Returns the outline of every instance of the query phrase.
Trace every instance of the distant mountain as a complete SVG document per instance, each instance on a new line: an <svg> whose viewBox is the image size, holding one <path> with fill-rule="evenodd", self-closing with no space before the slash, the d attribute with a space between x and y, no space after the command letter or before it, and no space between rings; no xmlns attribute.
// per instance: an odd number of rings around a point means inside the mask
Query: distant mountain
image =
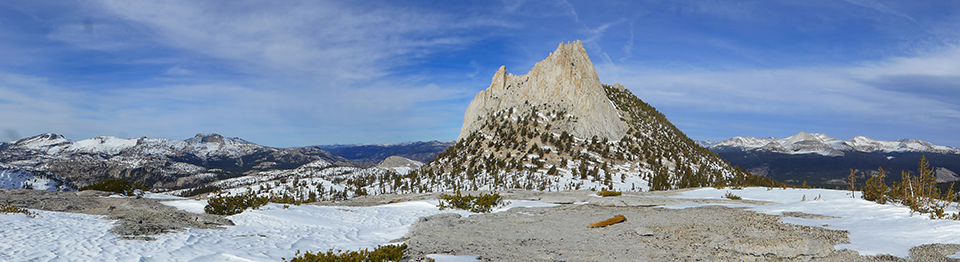
<svg viewBox="0 0 960 262"><path fill-rule="evenodd" d="M353 161L358 161L371 163L375 164L386 159L391 156L400 156L421 162L428 162L432 160L440 153L444 151L449 147L455 144L455 142L447 142L433 141L423 142L413 142L393 144L357 144L343 145L339 144L329 145L320 145L318 147L337 155Z"/></svg>
<svg viewBox="0 0 960 262"><path fill-rule="evenodd" d="M824 134L800 132L796 135L781 139L775 138L736 137L719 142L702 141L698 143L715 152L746 151L792 154L817 154L825 156L842 156L847 152L880 153L905 153L910 152L944 154L960 154L960 149L951 147L934 145L925 141L910 139L903 139L895 141L881 141L862 136L858 136L848 140L842 140L830 137Z"/></svg>
<svg viewBox="0 0 960 262"><path fill-rule="evenodd" d="M877 172L877 167L883 167L888 174L888 182L899 181L901 171L916 173L918 163L922 156L926 157L935 170L939 182L956 182L960 180L954 171L960 171L960 149L944 146L934 145L925 141L910 139L903 139L895 141L882 141L860 136L847 140L836 139L823 134L802 132L796 135L785 138L772 138L736 137L718 142L698 141L699 144L716 153L734 165L738 165L752 173L773 178L779 181L797 184L807 181L811 185L831 188L846 185L850 169L855 169L861 183Z"/></svg>
<svg viewBox="0 0 960 262"><path fill-rule="evenodd" d="M11 142L0 143L0 163L25 170L49 172L77 186L85 186L106 178L118 178L146 184L155 188L180 188L191 187L216 180L240 176L250 171L280 169L291 169L316 160L324 160L328 162L349 164L348 160L316 147L282 149L258 145L239 138L227 138L217 134L199 134L192 138L180 140L149 138L125 139L109 136L104 136L77 141L71 140L59 134L48 133Z"/></svg>
<svg viewBox="0 0 960 262"><path fill-rule="evenodd" d="M174 195L189 196L208 193L225 195L254 194L271 198L273 202L288 203L321 200L340 200L362 195L392 192L420 192L416 181L406 176L424 164L421 162L395 155L365 167L315 146L295 148L276 148L258 145L239 138L230 138L215 134L199 134L192 138L180 140L148 138L124 139L107 136L75 141L58 134L49 133L11 142L0 143L0 188L70 191L106 178L120 179L146 184L154 189ZM440 142L420 143L420 147L427 147ZM416 149L417 142L405 145Z"/></svg>

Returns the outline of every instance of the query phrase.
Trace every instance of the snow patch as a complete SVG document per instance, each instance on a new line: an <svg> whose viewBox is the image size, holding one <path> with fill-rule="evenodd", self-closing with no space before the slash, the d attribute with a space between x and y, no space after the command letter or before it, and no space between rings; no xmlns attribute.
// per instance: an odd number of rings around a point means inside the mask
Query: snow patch
<svg viewBox="0 0 960 262"><path fill-rule="evenodd" d="M677 198L720 198L728 191L745 199L762 200L780 203L775 205L759 205L753 206L747 210L776 215L789 211L840 217L839 219L822 220L787 217L782 218L784 222L802 225L824 227L829 229L850 231L850 244L839 244L834 248L855 250L862 255L871 255L888 254L904 258L908 257L910 248L926 244L940 243L947 244L960 244L960 221L946 220L931 220L928 215L911 214L908 207L879 204L861 199L861 193L857 191L853 199L849 191L818 189L772 189L756 187L739 190L706 188L681 193ZM948 212L958 212L952 209Z"/></svg>

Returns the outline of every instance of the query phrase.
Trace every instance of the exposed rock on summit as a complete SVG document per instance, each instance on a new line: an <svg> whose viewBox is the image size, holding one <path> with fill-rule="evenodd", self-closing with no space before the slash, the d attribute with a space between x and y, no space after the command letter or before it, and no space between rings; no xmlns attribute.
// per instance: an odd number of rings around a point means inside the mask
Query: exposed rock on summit
<svg viewBox="0 0 960 262"><path fill-rule="evenodd" d="M620 84L608 85L602 84L582 44L577 41L561 45L544 60L537 63L525 76L508 74L505 67L500 67L488 88L478 93L467 109L458 142L422 168L412 173L416 191L477 190L494 190L512 188L544 190L576 190L582 188L624 190L655 190L716 185L741 185L749 183L766 183L772 185L775 181L751 176L743 170L735 169L713 153L699 146L668 121L666 117Z"/></svg>
<svg viewBox="0 0 960 262"><path fill-rule="evenodd" d="M566 121L559 123L558 127L577 137L588 138L596 136L610 140L617 140L626 134L627 126L619 117L617 110L607 97L594 67L580 41L567 44L562 43L546 59L537 63L526 75L515 75L507 73L505 66L501 66L494 76L491 85L485 90L478 93L466 111L464 121L458 140L464 139L473 132L480 130L487 113L514 108L520 112L526 112L535 107L541 111L555 111L565 112L571 116Z"/></svg>

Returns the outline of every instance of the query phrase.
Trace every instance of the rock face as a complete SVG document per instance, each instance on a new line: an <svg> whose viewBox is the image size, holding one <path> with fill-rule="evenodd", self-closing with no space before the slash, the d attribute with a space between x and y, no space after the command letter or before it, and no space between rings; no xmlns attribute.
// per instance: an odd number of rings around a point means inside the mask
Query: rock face
<svg viewBox="0 0 960 262"><path fill-rule="evenodd" d="M953 171L943 167L938 167L936 168L935 169L935 176L938 183L950 183L960 181L960 176L959 176L954 172Z"/></svg>
<svg viewBox="0 0 960 262"><path fill-rule="evenodd" d="M383 160L375 167L387 170L391 170L404 175L423 166L424 163L418 161L403 157L399 156L391 156Z"/></svg>
<svg viewBox="0 0 960 262"><path fill-rule="evenodd" d="M495 190L513 188L548 190L606 189L623 190L657 190L715 185L742 184L748 182L748 173L733 167L686 136L653 107L639 99L629 90L618 84L606 85L601 83L580 41L567 44L562 44L544 60L538 63L525 75L510 75L503 66L496 72L489 88L478 93L467 109L461 132L456 143L425 166L412 173L418 192L454 190Z"/></svg>
<svg viewBox="0 0 960 262"><path fill-rule="evenodd" d="M617 110L607 97L594 67L580 41L567 44L560 43L558 48L544 60L538 63L525 75L515 75L507 73L505 66L501 66L494 76L491 85L485 90L478 93L469 106L465 114L464 121L458 140L464 139L472 133L481 129L487 113L513 108L521 112L526 112L537 106L542 112L555 110L572 115L571 121L562 122L559 127L578 137L588 138L596 136L610 140L618 140L626 134L627 126L620 118Z"/></svg>

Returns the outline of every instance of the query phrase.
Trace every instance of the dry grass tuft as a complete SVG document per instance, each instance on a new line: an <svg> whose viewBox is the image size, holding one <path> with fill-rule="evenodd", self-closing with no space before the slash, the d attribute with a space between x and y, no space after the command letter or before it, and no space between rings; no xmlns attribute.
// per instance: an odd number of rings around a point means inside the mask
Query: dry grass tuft
<svg viewBox="0 0 960 262"><path fill-rule="evenodd" d="M602 197L615 196L619 196L623 193L622 192L616 191L609 191L605 189L602 189L601 191L597 193L597 195Z"/></svg>

